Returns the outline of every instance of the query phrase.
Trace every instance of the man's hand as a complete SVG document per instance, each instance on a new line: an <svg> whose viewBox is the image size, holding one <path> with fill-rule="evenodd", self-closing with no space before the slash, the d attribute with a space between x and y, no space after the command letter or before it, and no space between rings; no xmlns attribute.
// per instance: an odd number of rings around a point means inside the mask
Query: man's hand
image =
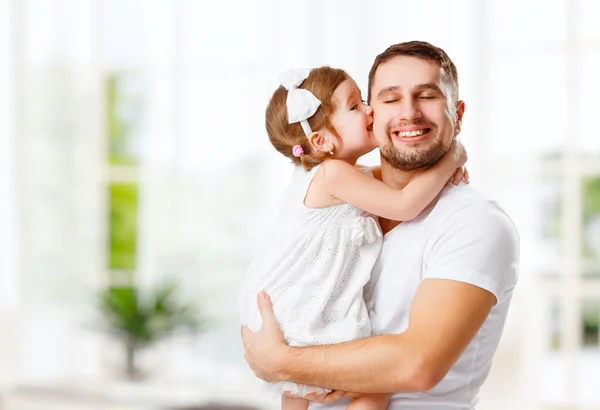
<svg viewBox="0 0 600 410"><path fill-rule="evenodd" d="M360 396L362 393L357 393L347 392L340 390L335 390L328 393L324 393L319 395L316 393L310 393L302 398L320 403L329 403L334 402L338 400L343 397L355 398ZM296 398L299 396L284 391L283 396Z"/></svg>
<svg viewBox="0 0 600 410"><path fill-rule="evenodd" d="M274 315L271 301L266 292L260 292L257 296L257 303L262 319L262 327L260 331L253 332L246 326L242 326L242 335L245 351L244 357L257 377L269 382L277 382L282 380L281 371L285 363L285 357L291 349L286 343L279 325ZM353 394L341 391L333 391L327 394L318 395L314 392L305 397L305 399L323 403L333 402L346 395L351 395ZM283 393L289 397L298 397L294 395Z"/></svg>
<svg viewBox="0 0 600 410"><path fill-rule="evenodd" d="M282 381L282 369L285 362L285 358L291 349L286 343L279 325L274 315L271 301L266 292L262 291L257 296L258 307L262 318L262 327L260 331L253 332L246 326L242 326L242 337L245 350L244 357L257 377L269 382L275 382Z"/></svg>

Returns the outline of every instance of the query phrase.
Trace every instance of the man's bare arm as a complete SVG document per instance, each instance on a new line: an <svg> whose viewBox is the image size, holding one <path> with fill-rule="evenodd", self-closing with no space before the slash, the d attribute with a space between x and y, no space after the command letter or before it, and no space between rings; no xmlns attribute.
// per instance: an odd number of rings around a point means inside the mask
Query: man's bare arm
<svg viewBox="0 0 600 410"><path fill-rule="evenodd" d="M480 328L496 300L494 295L486 290L467 283L441 279L425 279L421 283L412 302L408 329L402 334L377 336L335 345L295 348L287 346L272 312L269 299L258 299L263 319L263 330L253 333L244 327L243 335L247 361L258 376L269 381L290 381L340 390L371 393L414 392L428 390L441 381Z"/></svg>

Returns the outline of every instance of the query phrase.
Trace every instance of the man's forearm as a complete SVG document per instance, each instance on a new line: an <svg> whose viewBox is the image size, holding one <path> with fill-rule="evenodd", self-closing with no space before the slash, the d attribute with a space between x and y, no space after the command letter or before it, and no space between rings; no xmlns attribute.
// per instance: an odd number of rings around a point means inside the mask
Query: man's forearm
<svg viewBox="0 0 600 410"><path fill-rule="evenodd" d="M420 284L412 302L409 320L410 325L402 334L376 336L335 345L295 348L288 345L274 315L270 301L265 295L258 298L264 325L256 334L246 327L242 329L246 359L257 376L269 382L287 381L341 390L365 393L419 392L429 390L443 379L478 332L496 301L496 295L475 285L458 281L441 279L427 279Z"/></svg>
<svg viewBox="0 0 600 410"><path fill-rule="evenodd" d="M286 356L279 377L282 380L311 385L322 386L332 389L365 393L391 393L405 391L423 391L432 387L430 378L421 370L418 352L411 348L404 334L376 336L335 345L292 348Z"/></svg>

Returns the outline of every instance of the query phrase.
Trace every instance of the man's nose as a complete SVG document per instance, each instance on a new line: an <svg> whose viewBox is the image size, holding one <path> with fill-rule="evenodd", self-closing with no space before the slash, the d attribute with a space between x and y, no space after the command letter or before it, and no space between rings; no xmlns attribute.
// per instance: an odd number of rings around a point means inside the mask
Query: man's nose
<svg viewBox="0 0 600 410"><path fill-rule="evenodd" d="M401 111L400 116L402 120L411 121L423 117L418 103L419 102L412 98L406 98L402 101L400 109Z"/></svg>

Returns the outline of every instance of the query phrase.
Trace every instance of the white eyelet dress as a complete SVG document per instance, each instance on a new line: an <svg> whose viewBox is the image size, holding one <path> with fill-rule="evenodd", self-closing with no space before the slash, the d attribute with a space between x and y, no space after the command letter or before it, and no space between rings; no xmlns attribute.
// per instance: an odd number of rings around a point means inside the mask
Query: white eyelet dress
<svg viewBox="0 0 600 410"><path fill-rule="evenodd" d="M260 330L262 323L255 298L259 291L265 290L273 301L274 312L289 345L298 346L333 344L369 336L372 332L368 309L363 294L363 287L368 281L382 244L381 230L375 217L349 204L342 204L320 209L307 208L303 203L311 181L319 166L307 172L300 167L295 168L291 182L281 196L279 214L266 243L251 262L240 297L241 321L253 331ZM284 382L273 385L278 393L288 391L302 396L314 392L318 394L331 391L326 388Z"/></svg>

